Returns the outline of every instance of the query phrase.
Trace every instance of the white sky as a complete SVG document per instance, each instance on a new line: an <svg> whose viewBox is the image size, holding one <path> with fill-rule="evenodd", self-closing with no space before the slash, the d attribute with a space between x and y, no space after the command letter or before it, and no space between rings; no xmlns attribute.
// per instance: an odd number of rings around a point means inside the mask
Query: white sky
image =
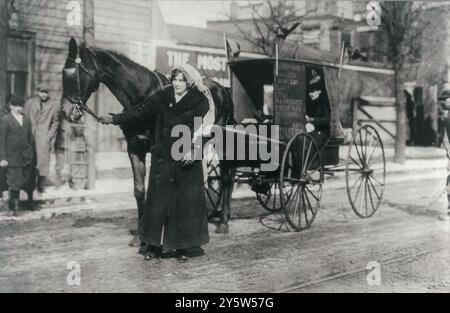
<svg viewBox="0 0 450 313"><path fill-rule="evenodd" d="M206 20L225 19L226 17L223 12L228 12L230 4L233 0L198 0L194 1L190 0L157 0L164 19L167 23L193 26L200 27L206 27ZM248 3L248 1L235 1L239 3Z"/></svg>

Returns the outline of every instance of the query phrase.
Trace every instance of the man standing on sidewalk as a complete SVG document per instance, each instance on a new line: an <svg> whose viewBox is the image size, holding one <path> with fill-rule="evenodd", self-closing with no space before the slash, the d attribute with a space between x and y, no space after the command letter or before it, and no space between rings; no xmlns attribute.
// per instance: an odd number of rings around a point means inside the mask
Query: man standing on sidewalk
<svg viewBox="0 0 450 313"><path fill-rule="evenodd" d="M7 168L0 167L0 210L1 210L8 207L7 203L9 200L9 191L7 181ZM6 102L4 105L0 103L0 138L2 137L2 133L1 133L3 116L7 115L9 112L8 105L7 105L10 101L11 96L7 96L9 97L6 97Z"/></svg>
<svg viewBox="0 0 450 313"><path fill-rule="evenodd" d="M18 216L20 190L26 190L28 197L28 208L33 210L33 194L35 179L35 163L34 146L30 119L23 113L24 100L20 96L14 95L9 98L10 113L2 117L0 133L1 133L0 142L0 167L6 169L7 175L7 181L10 193L9 206L14 216Z"/></svg>
<svg viewBox="0 0 450 313"><path fill-rule="evenodd" d="M440 103L441 108L444 112L444 123L445 129L447 136L447 142L444 140L443 144L447 151L448 165L447 169L450 174L450 153L449 149L450 143L450 119L448 111L450 110L450 88L444 88L439 95L438 99ZM448 174L446 183L447 189L448 208L449 212L445 219L449 219L450 213L450 175ZM445 86L448 87L450 86Z"/></svg>
<svg viewBox="0 0 450 313"><path fill-rule="evenodd" d="M44 192L44 187L51 184L49 179L50 157L52 149L55 140L59 122L59 106L50 101L50 87L44 83L40 83L37 89L38 96L28 100L25 105L25 113L30 117L36 146L37 160L37 168L39 173L37 190L41 193Z"/></svg>

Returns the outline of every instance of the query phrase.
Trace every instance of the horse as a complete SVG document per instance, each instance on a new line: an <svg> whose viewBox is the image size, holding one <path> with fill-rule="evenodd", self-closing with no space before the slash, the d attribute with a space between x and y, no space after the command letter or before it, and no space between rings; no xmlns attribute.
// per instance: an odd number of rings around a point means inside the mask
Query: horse
<svg viewBox="0 0 450 313"><path fill-rule="evenodd" d="M108 50L92 47L88 47L83 43L79 45L72 36L68 46L68 55L62 73L63 90L61 101L62 112L69 122L78 122L86 111L98 120L98 116L87 106L87 102L91 95L98 90L100 83L104 84L118 100L125 110L144 104L149 97L170 84L165 76L157 71L152 71L134 62L121 54ZM121 127L127 143L127 151L131 164L134 187L134 196L137 202L138 214L138 221L140 221L143 213L146 192L145 187L146 163L145 165L146 154L149 153L154 142L153 133L154 125L129 125ZM212 79L204 78L204 83L210 90L215 106L215 125L226 126L228 122L233 121L233 104L227 89ZM230 212L231 192L233 188L233 169L220 162L219 166L221 170L220 185L223 191L222 207L218 211L222 216L217 223L216 233L228 233L228 223ZM136 233L130 245L135 246L139 245Z"/></svg>

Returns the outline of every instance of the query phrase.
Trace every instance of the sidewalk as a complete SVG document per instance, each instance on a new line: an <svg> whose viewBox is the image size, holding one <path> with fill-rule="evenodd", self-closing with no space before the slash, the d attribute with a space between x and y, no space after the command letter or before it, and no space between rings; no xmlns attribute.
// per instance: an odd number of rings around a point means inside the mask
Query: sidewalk
<svg viewBox="0 0 450 313"><path fill-rule="evenodd" d="M39 201L44 208L47 206L56 207L73 206L92 203L93 199L100 202L109 195L123 195L123 199L126 199L130 205L134 205L132 173L130 164L127 153L115 152L98 153L96 157L98 178L96 181L95 188L91 190L73 190L66 184L56 191L54 187L49 187L43 195L36 192L35 199ZM404 181L434 179L442 179L443 187L444 188L447 175L447 166L448 160L444 149L416 147L407 147L406 153L407 157L405 164L401 165L392 162L394 152L393 148L385 148L386 162L386 184ZM332 176L326 176L326 180L324 183L324 191L328 188L345 188L345 172L339 172ZM237 185L233 193L233 198L245 198L254 197L254 193L247 184ZM348 147L343 145L340 150L340 155L345 160ZM150 164L150 155L148 155L147 164ZM6 212L0 212L0 216L6 214Z"/></svg>

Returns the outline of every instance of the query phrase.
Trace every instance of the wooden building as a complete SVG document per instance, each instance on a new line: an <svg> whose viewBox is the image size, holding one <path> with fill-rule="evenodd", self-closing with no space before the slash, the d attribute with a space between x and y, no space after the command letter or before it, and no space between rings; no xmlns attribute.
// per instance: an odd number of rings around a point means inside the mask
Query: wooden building
<svg viewBox="0 0 450 313"><path fill-rule="evenodd" d="M228 74L224 68L225 56L223 33L199 28L170 25L165 23L156 1L148 0L95 0L93 10L95 46L121 53L136 62L151 69L157 69L164 73L169 72L172 65L169 61L168 53L187 53L202 60L202 74L215 77L222 83L226 82ZM8 91L20 94L27 98L35 95L35 88L39 82L48 82L52 88L51 101L59 103L62 89L61 73L67 54L67 48L70 37L74 37L79 41L83 41L83 8L84 0L73 1L63 0L38 1L34 0L9 0L10 26L8 40ZM99 125L96 130L98 134L98 151L126 151L126 144L122 133L118 127L104 126ZM99 114L117 113L122 111L122 107L105 86L101 86L96 96L98 105L97 110ZM88 106L94 107L93 96ZM67 148L63 142L60 148ZM243 44L243 50L249 49ZM220 63L220 71L216 65Z"/></svg>
<svg viewBox="0 0 450 313"><path fill-rule="evenodd" d="M61 73L66 59L69 39L73 36L79 41L83 41L83 0L76 1L60 0L39 1L31 0L9 0L9 21L7 73L7 93L17 93L27 98L35 95L35 88L39 82L47 82L51 87L51 102L60 103L62 87ZM153 17L154 11L157 16L159 11L154 9L156 2L148 0L116 0L112 1L102 0L95 0L93 13L94 17L94 33L96 46L117 51L131 57L143 65L150 65L149 49L151 39L154 38L153 29L154 24L163 20L160 16ZM119 129L114 127L98 127L99 144L98 151L122 150L121 133ZM99 105L98 110L100 114L108 112L119 112L122 108L105 88L101 87L98 100ZM132 56L130 52L137 54ZM164 35L163 31L159 33Z"/></svg>

